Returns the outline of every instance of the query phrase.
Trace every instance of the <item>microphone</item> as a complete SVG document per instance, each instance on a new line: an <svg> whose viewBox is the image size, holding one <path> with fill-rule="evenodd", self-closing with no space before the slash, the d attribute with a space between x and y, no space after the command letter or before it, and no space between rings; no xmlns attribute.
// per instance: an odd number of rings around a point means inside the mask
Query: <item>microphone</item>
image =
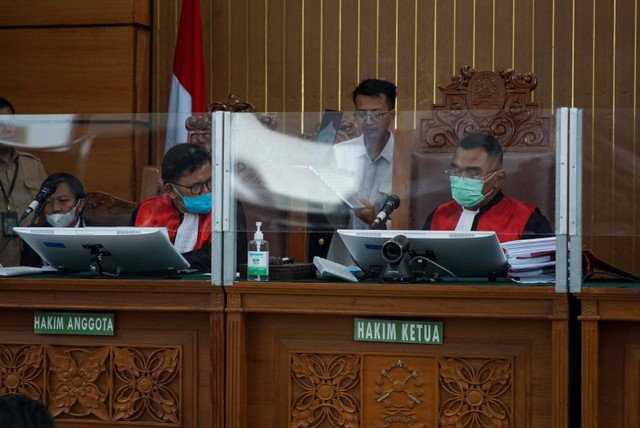
<svg viewBox="0 0 640 428"><path fill-rule="evenodd" d="M392 211L399 207L400 203L400 198L396 195L389 195L387 198L383 207L376 217L374 221L370 225L371 229L375 229L377 227L390 215Z"/></svg>
<svg viewBox="0 0 640 428"><path fill-rule="evenodd" d="M51 194L55 193L57 187L56 184L46 181L42 185L40 191L36 194L35 198L25 210L19 219L18 223L22 222L25 218L47 199Z"/></svg>

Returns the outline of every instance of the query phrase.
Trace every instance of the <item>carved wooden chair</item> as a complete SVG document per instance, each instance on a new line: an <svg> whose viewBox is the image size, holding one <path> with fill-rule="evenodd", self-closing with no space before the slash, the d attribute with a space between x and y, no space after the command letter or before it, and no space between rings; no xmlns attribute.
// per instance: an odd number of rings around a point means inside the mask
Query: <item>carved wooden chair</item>
<svg viewBox="0 0 640 428"><path fill-rule="evenodd" d="M448 86L438 86L443 95L443 103L434 105L431 116L421 119L419 147L411 155L409 202L409 228L420 229L428 215L439 205L451 199L448 181L444 173L452 158L458 141L470 134L483 133L495 136L503 146L506 178L502 188L506 195L537 205L550 222L554 223L555 203L555 167L554 122L552 116L544 113L540 104L532 102L532 92L537 86L536 76L531 73L517 73L511 69L500 71L477 71L467 66L461 68L460 74L453 76Z"/></svg>
<svg viewBox="0 0 640 428"><path fill-rule="evenodd" d="M132 213L137 205L135 202L125 200L104 192L95 191L85 193L85 198L87 202L83 214L83 216L88 223L103 226L130 226Z"/></svg>

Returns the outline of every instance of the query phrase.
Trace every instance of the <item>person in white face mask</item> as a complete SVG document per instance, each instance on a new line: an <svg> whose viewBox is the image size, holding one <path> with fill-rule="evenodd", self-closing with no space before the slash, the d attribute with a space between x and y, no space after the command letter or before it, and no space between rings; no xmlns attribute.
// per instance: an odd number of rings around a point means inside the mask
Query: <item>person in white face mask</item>
<svg viewBox="0 0 640 428"><path fill-rule="evenodd" d="M45 221L35 225L41 227L74 227L99 226L96 224L88 224L82 216L86 203L84 196L84 188L79 179L70 174L59 172L49 176L45 181L51 183L55 186L55 192L48 197L45 202L43 211L45 216ZM20 264L24 266L42 266L42 259L24 242Z"/></svg>
<svg viewBox="0 0 640 428"><path fill-rule="evenodd" d="M44 211L46 223L44 226L57 227L83 227L87 225L82 215L86 202L84 198L84 189L82 184L75 176L65 173L55 173L48 177L46 180L56 185L56 190L47 200L44 206Z"/></svg>
<svg viewBox="0 0 640 428"><path fill-rule="evenodd" d="M423 229L430 230L481 231L495 231L500 242L540 237L552 235L553 231L547 219L536 206L505 196L501 190L501 186L505 178L505 172L502 167L503 159L503 150L498 140L492 136L483 134L475 134L463 138L459 143L449 167L445 172L449 179L453 201L441 205L429 215Z"/></svg>

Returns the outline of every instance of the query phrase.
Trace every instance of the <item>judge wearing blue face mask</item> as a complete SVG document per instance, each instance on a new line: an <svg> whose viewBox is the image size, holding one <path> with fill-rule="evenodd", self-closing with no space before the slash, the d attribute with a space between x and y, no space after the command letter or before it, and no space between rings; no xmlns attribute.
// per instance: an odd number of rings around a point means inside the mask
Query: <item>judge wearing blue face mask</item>
<svg viewBox="0 0 640 428"><path fill-rule="evenodd" d="M165 193L142 202L134 216L134 225L141 227L166 227L171 241L176 248L195 269L206 271L210 271L211 261L211 239L212 235L211 218L212 196L212 169L210 152L202 146L191 144L178 144L165 153L162 164L162 177Z"/></svg>
<svg viewBox="0 0 640 428"><path fill-rule="evenodd" d="M539 237L551 235L553 231L547 219L536 206L505 196L500 189L506 175L502 168L503 158L503 150L498 140L492 136L483 134L475 134L463 138L459 143L449 167L445 172L449 179L453 201L443 204L430 214L423 228L427 230L484 231L495 231L500 242Z"/></svg>

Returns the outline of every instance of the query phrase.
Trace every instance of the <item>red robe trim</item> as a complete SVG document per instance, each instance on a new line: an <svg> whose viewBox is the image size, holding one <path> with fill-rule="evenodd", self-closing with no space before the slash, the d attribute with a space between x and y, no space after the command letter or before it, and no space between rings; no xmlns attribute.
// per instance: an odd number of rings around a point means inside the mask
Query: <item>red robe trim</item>
<svg viewBox="0 0 640 428"><path fill-rule="evenodd" d="M167 194L144 200L139 207L135 222L135 226L140 227L167 227L169 238L174 244L177 231L180 224L180 213L174 206L170 197ZM212 229L211 212L205 215L199 215L198 234L198 238L193 250L197 250L202 248L211 243L211 233Z"/></svg>
<svg viewBox="0 0 640 428"><path fill-rule="evenodd" d="M481 211L477 215L477 231L495 231L500 242L506 242L521 239L526 224L529 218L536 208L535 206L523 202L509 197L505 197L495 205L491 207L486 211ZM462 213L462 208L455 200L442 205L436 209L432 219L431 230L454 230Z"/></svg>

